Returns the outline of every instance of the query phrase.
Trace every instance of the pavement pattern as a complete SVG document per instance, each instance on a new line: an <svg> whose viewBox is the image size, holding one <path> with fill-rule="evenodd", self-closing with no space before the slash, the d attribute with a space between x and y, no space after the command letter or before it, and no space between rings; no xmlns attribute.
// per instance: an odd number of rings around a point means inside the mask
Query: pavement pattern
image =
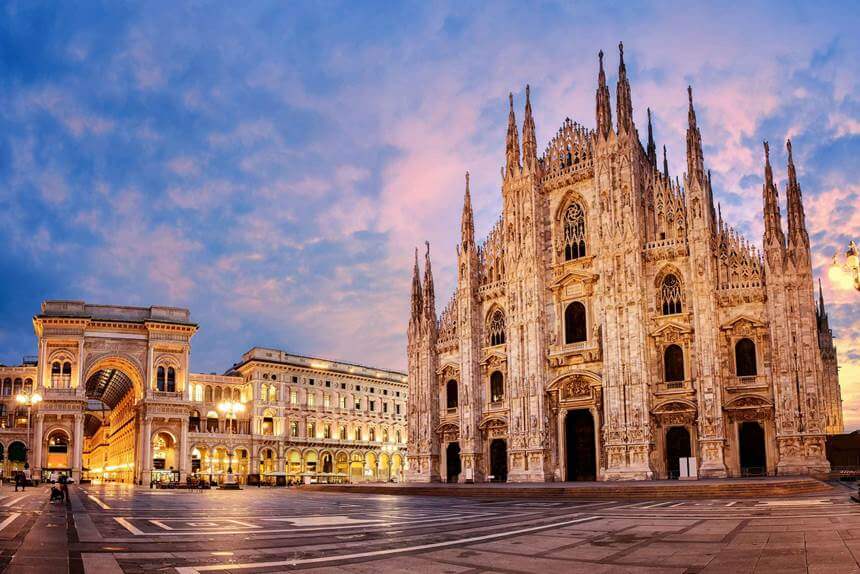
<svg viewBox="0 0 860 574"><path fill-rule="evenodd" d="M72 487L69 505L49 503L46 486L15 494L10 486L0 487L0 568L11 573L71 572L89 574L150 573L200 574L210 572L246 574L300 570L305 573L530 573L562 572L617 573L860 572L860 505L849 502L854 487L837 485L830 493L777 498L732 500L595 500L487 499L349 494L288 489L250 488L240 491L200 491L164 490L118 485Z"/></svg>

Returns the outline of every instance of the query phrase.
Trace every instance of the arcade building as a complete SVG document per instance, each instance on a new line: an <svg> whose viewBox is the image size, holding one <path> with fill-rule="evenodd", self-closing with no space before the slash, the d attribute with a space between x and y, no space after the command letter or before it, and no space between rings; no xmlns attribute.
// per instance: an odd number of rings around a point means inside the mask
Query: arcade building
<svg viewBox="0 0 860 574"><path fill-rule="evenodd" d="M238 483L299 481L306 480L343 482L401 480L404 472L406 439L406 377L404 373L287 353L281 350L253 347L223 375L191 373L189 360L191 340L198 328L187 309L157 306L141 307L92 305L77 301L45 301L32 323L38 340L38 356L25 358L19 366L0 366L0 470L5 476L28 467L33 478L64 474L77 480L148 484L153 480L185 481L191 475L221 484L230 474Z"/></svg>

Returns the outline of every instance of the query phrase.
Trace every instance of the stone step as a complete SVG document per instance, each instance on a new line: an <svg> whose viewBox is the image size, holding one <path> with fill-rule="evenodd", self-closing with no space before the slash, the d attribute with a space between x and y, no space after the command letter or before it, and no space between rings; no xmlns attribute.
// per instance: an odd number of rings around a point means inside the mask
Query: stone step
<svg viewBox="0 0 860 574"><path fill-rule="evenodd" d="M560 498L607 499L692 499L715 498L754 498L825 493L833 491L832 487L814 478L801 477L794 479L734 479L723 481L653 481L630 483L569 483L561 484L545 483L529 485L517 484L389 484L305 485L304 490L369 494L507 498Z"/></svg>

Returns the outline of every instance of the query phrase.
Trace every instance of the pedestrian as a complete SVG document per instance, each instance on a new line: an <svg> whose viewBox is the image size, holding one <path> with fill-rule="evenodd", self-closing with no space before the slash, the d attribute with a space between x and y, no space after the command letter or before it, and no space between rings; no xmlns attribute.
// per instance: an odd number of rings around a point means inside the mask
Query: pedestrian
<svg viewBox="0 0 860 574"><path fill-rule="evenodd" d="M16 471L14 480L15 484L15 492L19 492L18 491L19 486L21 486L21 473Z"/></svg>

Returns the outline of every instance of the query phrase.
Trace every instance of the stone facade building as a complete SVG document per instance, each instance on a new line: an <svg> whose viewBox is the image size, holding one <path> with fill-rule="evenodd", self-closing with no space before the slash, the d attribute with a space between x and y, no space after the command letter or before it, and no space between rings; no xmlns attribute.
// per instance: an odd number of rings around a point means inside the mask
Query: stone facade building
<svg viewBox="0 0 860 574"><path fill-rule="evenodd" d="M437 320L428 244L423 283L416 253L408 337L409 417L409 479L418 481L471 480L545 481L650 479L678 476L682 459L696 457L699 477L826 472L825 435L843 431L835 351L823 301L816 301L801 191L788 141L787 234L783 230L778 194L765 142L763 251L758 249L727 224L714 204L710 175L706 168L690 89L684 176L671 176L665 153L659 163L649 114L646 145L640 144L621 48L614 120L601 52L596 99L596 130L566 120L539 156L528 86L521 141L511 96L502 187L503 214L483 243L476 243L467 173L458 255L457 289Z"/></svg>
<svg viewBox="0 0 860 574"><path fill-rule="evenodd" d="M198 329L186 309L163 307L123 307L86 304L74 301L46 301L33 321L38 341L38 355L15 367L0 366L0 454L5 454L4 471L22 470L28 461L33 477L59 472L78 479L146 483L166 477L182 481L190 474L221 482L231 468L239 481L282 477L297 481L309 475L321 480L400 480L405 467L407 385L404 373L297 355L278 350L254 347L224 375L192 373L189 361L191 339ZM40 396L42 400L28 408L16 401L16 396ZM230 400L242 406L229 411Z"/></svg>

